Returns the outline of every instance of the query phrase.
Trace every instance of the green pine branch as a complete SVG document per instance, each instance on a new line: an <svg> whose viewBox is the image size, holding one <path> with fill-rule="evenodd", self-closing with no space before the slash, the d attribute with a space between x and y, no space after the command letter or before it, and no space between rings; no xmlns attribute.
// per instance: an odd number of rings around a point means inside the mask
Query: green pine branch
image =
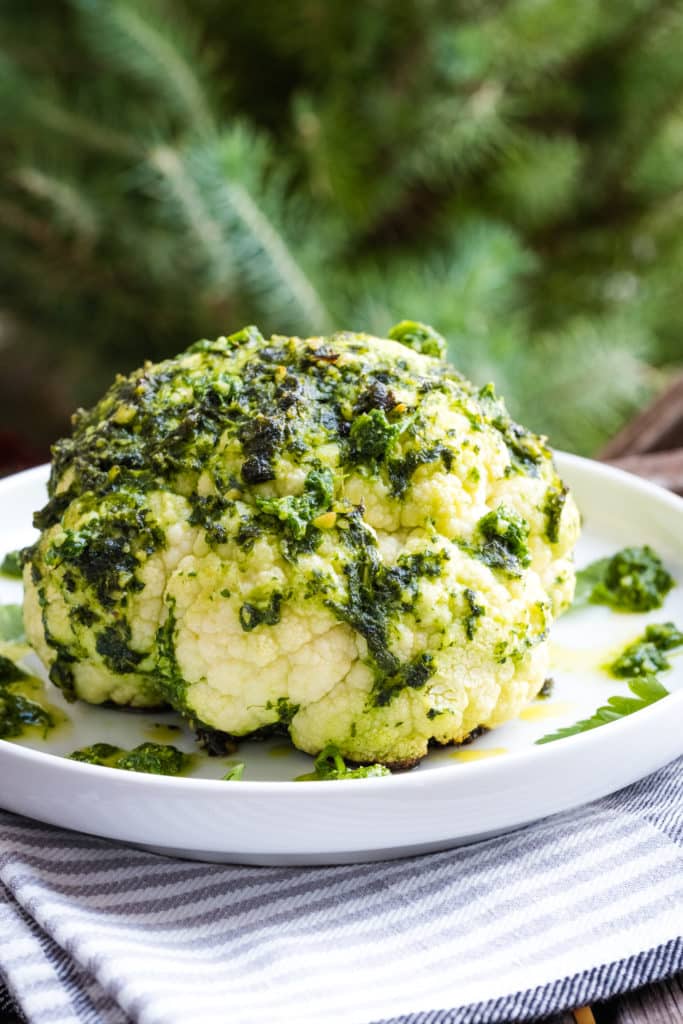
<svg viewBox="0 0 683 1024"><path fill-rule="evenodd" d="M166 3L159 10L153 0L128 0L121 2L106 0L71 0L80 15L80 27L92 51L102 56L108 65L147 84L175 111L182 116L184 124L197 134L208 135L214 130L215 122L211 105L210 73L213 67L202 50L196 24Z"/></svg>
<svg viewBox="0 0 683 1024"><path fill-rule="evenodd" d="M201 244L207 256L206 273L215 285L225 284L230 268L236 268L240 279L274 324L291 325L300 330L322 331L333 322L320 296L276 221L276 207L283 201L267 180L267 150L258 138L240 125L215 140L181 154L167 146L157 147L150 156L150 164L158 171L167 187L164 199L174 208L186 231Z"/></svg>

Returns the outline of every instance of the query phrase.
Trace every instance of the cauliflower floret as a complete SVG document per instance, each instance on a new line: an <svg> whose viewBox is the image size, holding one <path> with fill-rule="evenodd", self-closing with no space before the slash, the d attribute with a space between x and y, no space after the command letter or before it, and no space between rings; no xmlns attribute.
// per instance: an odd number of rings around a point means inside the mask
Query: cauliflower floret
<svg viewBox="0 0 683 1024"><path fill-rule="evenodd" d="M546 442L513 422L490 386L477 390L438 357L439 337L428 328L404 323L394 332L399 341L349 333L311 339L263 337L252 327L213 342L201 342L180 356L118 380L93 411L77 413L73 436L56 445L48 505L36 518L43 531L26 569L25 617L28 635L58 685L71 697L144 706L168 702L200 727L242 736L273 726L288 730L296 746L314 755L331 742L350 760L409 766L424 756L430 743L459 743L480 727L492 727L515 715L539 691L548 669L548 629L573 596L574 576L571 554L580 527L577 509L554 468Z"/></svg>
<svg viewBox="0 0 683 1024"><path fill-rule="evenodd" d="M105 496L96 507L90 495L73 500L58 523L44 531L24 572L26 631L29 640L48 667L52 678L68 695L94 703L110 702L138 707L163 705L166 701L156 682L156 641L168 576L185 553L191 551L197 531L188 524L191 509L185 498L169 493L151 490L143 504L118 491ZM157 543L160 537L168 538L163 547Z"/></svg>

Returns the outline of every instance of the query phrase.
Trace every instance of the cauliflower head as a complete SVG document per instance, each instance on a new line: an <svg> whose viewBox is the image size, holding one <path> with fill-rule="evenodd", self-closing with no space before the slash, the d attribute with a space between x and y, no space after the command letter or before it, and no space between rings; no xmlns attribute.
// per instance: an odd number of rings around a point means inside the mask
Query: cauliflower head
<svg viewBox="0 0 683 1024"><path fill-rule="evenodd" d="M25 566L25 620L29 639L49 667L52 680L71 698L145 707L169 703L199 726L242 737L274 725L287 729L296 747L315 755L330 742L349 760L407 766L423 758L430 743L456 743L512 717L540 690L548 669L548 633L552 620L571 600L575 581L571 553L580 528L576 505L557 474L546 441L515 424L490 385L478 390L442 360L443 342L429 327L404 321L385 339L349 332L316 338L263 337L253 326L214 341L201 341L177 357L119 378L92 411L76 413L72 436L55 445L47 506L35 516L41 534Z"/></svg>

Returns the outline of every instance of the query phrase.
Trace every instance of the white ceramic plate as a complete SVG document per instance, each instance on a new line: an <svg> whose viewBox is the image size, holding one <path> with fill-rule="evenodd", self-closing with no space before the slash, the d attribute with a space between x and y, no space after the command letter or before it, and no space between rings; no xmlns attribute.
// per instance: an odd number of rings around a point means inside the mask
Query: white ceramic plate
<svg viewBox="0 0 683 1024"><path fill-rule="evenodd" d="M598 606L568 614L553 627L555 686L550 700L534 702L520 717L460 750L436 750L413 772L360 780L301 783L292 780L311 769L311 759L279 741L243 744L236 757L246 764L243 782L220 782L231 760L202 758L192 776L177 778L143 775L74 762L59 756L101 740L129 748L147 739L171 742L189 752L197 751L190 734L166 730L180 721L171 713L133 713L67 704L48 682L49 700L67 711L70 721L45 740L0 741L0 802L5 808L46 822L187 857L247 863L277 864L336 863L394 857L443 848L508 830L612 792L644 776L683 752L683 655L661 679L672 694L651 707L602 728L546 745L534 745L537 737L589 715L611 695L628 692L626 686L599 669L650 622L673 620L683 628L683 586L676 586L662 609L646 614L619 614ZM579 566L629 544L652 544L679 582L683 580L683 500L634 477L574 456L558 456L559 470L571 486L584 516L584 532L576 555ZM44 503L46 466L0 481L0 549L7 551L32 542L31 514ZM21 585L0 579L0 603L21 601ZM26 664L45 677L35 655Z"/></svg>

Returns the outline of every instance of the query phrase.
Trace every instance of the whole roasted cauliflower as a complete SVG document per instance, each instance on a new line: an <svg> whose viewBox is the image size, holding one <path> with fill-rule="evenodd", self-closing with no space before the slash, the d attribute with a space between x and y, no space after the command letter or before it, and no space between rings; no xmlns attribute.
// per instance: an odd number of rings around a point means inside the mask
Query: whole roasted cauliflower
<svg viewBox="0 0 683 1024"><path fill-rule="evenodd" d="M430 743L461 742L480 727L493 727L514 716L540 690L548 671L548 627L573 596L574 576L571 553L579 531L578 510L556 472L546 442L513 422L490 385L478 390L442 360L443 340L426 326L404 321L385 339L349 332L305 339L276 336L266 340L254 326L214 341L201 341L179 356L118 379L94 409L76 413L72 436L55 445L48 503L34 520L42 532L25 565L25 620L29 638L67 697L142 707L169 703L198 726L241 737L275 724L288 729L295 746L314 755L330 743L350 760L407 766L423 758Z"/></svg>

